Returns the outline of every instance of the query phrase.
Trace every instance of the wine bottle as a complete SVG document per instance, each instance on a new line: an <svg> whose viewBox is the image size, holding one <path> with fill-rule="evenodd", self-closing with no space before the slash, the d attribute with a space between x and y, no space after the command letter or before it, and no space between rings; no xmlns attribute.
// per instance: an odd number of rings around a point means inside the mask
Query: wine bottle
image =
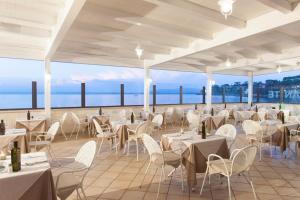
<svg viewBox="0 0 300 200"><path fill-rule="evenodd" d="M279 110L283 109L282 108L281 102L279 105Z"/></svg>
<svg viewBox="0 0 300 200"><path fill-rule="evenodd" d="M226 109L227 108L227 104L225 102L224 108Z"/></svg>
<svg viewBox="0 0 300 200"><path fill-rule="evenodd" d="M18 142L16 141L14 141L14 146L11 150L11 160L12 170L13 172L17 172L21 170L21 155L20 148L18 146Z"/></svg>
<svg viewBox="0 0 300 200"><path fill-rule="evenodd" d="M212 107L211 112L211 116L214 116L214 109Z"/></svg>
<svg viewBox="0 0 300 200"><path fill-rule="evenodd" d="M284 113L283 111L281 117L282 115L281 120L283 125L285 123L285 119L283 118L285 118Z"/></svg>
<svg viewBox="0 0 300 200"><path fill-rule="evenodd" d="M153 113L155 113L155 108L154 104L152 109Z"/></svg>
<svg viewBox="0 0 300 200"><path fill-rule="evenodd" d="M5 133L5 125L4 120L1 120L0 127L0 135L4 135Z"/></svg>
<svg viewBox="0 0 300 200"><path fill-rule="evenodd" d="M102 113L102 107L100 107L99 110L99 114L101 117Z"/></svg>
<svg viewBox="0 0 300 200"><path fill-rule="evenodd" d="M258 112L258 108L256 104L255 108L255 112Z"/></svg>
<svg viewBox="0 0 300 200"><path fill-rule="evenodd" d="M28 109L27 116L27 120L30 120L31 116L30 111Z"/></svg>
<svg viewBox="0 0 300 200"><path fill-rule="evenodd" d="M197 110L197 104L195 104L195 110Z"/></svg>
<svg viewBox="0 0 300 200"><path fill-rule="evenodd" d="M205 121L202 121L202 139L206 139L206 134Z"/></svg>
<svg viewBox="0 0 300 200"><path fill-rule="evenodd" d="M131 124L135 123L134 122L134 115L132 111L131 116Z"/></svg>

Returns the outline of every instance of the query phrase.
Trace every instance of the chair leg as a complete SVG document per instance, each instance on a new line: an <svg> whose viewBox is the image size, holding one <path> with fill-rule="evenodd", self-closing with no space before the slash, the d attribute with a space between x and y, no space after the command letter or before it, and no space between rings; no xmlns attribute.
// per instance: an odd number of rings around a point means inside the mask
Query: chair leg
<svg viewBox="0 0 300 200"><path fill-rule="evenodd" d="M82 186L80 188L82 192L84 199L87 200L87 197Z"/></svg>
<svg viewBox="0 0 300 200"><path fill-rule="evenodd" d="M228 185L229 199L230 200L231 200L231 190L230 181L230 177L229 176L227 177Z"/></svg>
<svg viewBox="0 0 300 200"><path fill-rule="evenodd" d="M102 138L99 148L97 154L101 154L100 153L104 140L104 138Z"/></svg>
<svg viewBox="0 0 300 200"><path fill-rule="evenodd" d="M82 200L82 199L78 190L78 188L76 188L77 196L77 200L79 198L81 200Z"/></svg>
<svg viewBox="0 0 300 200"><path fill-rule="evenodd" d="M144 174L142 181L140 185L140 189L141 187L148 172L149 168L151 164L151 161L149 161L149 163Z"/></svg>
<svg viewBox="0 0 300 200"><path fill-rule="evenodd" d="M183 166L181 163L180 167L181 169L181 180L182 184L181 182L182 190L183 192L184 190L184 184L183 171Z"/></svg>
<svg viewBox="0 0 300 200"><path fill-rule="evenodd" d="M272 152L272 136L270 136L270 145L269 143L270 147L270 156L273 157Z"/></svg>
<svg viewBox="0 0 300 200"><path fill-rule="evenodd" d="M136 140L136 150L137 158L137 162L139 159L139 151L138 144L138 140Z"/></svg>
<svg viewBox="0 0 300 200"><path fill-rule="evenodd" d="M248 182L251 186L254 197L255 200L257 199L257 197L255 189L253 184L252 179L248 171L247 175L243 174L243 175Z"/></svg>
<svg viewBox="0 0 300 200"><path fill-rule="evenodd" d="M202 193L205 182L208 172L208 168L209 170L208 166L207 166L205 174L201 188L200 193L201 196L202 194Z"/></svg>
<svg viewBox="0 0 300 200"><path fill-rule="evenodd" d="M127 155L131 154L130 153L130 140L128 140L127 149Z"/></svg>
<svg viewBox="0 0 300 200"><path fill-rule="evenodd" d="M158 188L158 190L156 200L158 199L160 192L160 188L163 174L164 168L164 166L162 166L160 177Z"/></svg>
<svg viewBox="0 0 300 200"><path fill-rule="evenodd" d="M259 146L260 152L260 160L261 162L262 154L262 146L260 142Z"/></svg>

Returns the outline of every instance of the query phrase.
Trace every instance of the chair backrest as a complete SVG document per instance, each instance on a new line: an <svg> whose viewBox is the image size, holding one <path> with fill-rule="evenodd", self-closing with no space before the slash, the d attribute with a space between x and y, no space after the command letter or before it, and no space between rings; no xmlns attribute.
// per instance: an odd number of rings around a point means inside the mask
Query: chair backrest
<svg viewBox="0 0 300 200"><path fill-rule="evenodd" d="M123 109L119 112L119 116L121 120L126 120L127 119L126 112L126 111L127 110Z"/></svg>
<svg viewBox="0 0 300 200"><path fill-rule="evenodd" d="M96 134L104 135L102 134L104 134L102 129L100 125L99 124L96 119L93 119L93 122L95 126L96 130Z"/></svg>
<svg viewBox="0 0 300 200"><path fill-rule="evenodd" d="M156 115L155 115L152 121L156 126L161 127L161 126L163 122L163 115L162 114L158 114Z"/></svg>
<svg viewBox="0 0 300 200"><path fill-rule="evenodd" d="M268 110L267 114L267 118L273 120L277 120L277 112L279 112L273 109L269 110Z"/></svg>
<svg viewBox="0 0 300 200"><path fill-rule="evenodd" d="M261 125L260 126L259 122L251 120L245 120L242 124L243 129L246 135L254 135L258 138L262 136L263 132Z"/></svg>
<svg viewBox="0 0 300 200"><path fill-rule="evenodd" d="M229 111L227 110L220 110L222 111L218 112L217 116L224 116L226 118L230 117L229 116Z"/></svg>
<svg viewBox="0 0 300 200"><path fill-rule="evenodd" d="M84 165L87 168L89 168L91 165L94 159L96 151L96 148L97 146L95 141L90 141L86 143L80 148L80 149L75 158L75 161L79 163Z"/></svg>
<svg viewBox="0 0 300 200"><path fill-rule="evenodd" d="M253 145L249 146L248 146L241 149L236 149L233 156L231 157L232 163L231 170L231 174L238 174L244 171L248 171L251 167L256 157L257 151L257 146Z"/></svg>
<svg viewBox="0 0 300 200"><path fill-rule="evenodd" d="M163 159L163 153L159 145L150 135L146 134L145 133L142 137L142 140L144 145L148 152L150 156L150 160L155 162L155 160L157 164L162 164L164 160Z"/></svg>
<svg viewBox="0 0 300 200"><path fill-rule="evenodd" d="M76 125L80 125L80 120L78 116L73 112L71 112L71 115Z"/></svg>
<svg viewBox="0 0 300 200"><path fill-rule="evenodd" d="M258 110L258 112L257 113L260 121L264 121L265 120L266 112L267 114L266 110Z"/></svg>
<svg viewBox="0 0 300 200"><path fill-rule="evenodd" d="M187 119L189 123L189 127L193 129L194 128L198 128L199 126L200 119L198 115L197 115L192 112L188 112L186 118L187 116Z"/></svg>
<svg viewBox="0 0 300 200"><path fill-rule="evenodd" d="M53 123L50 127L47 132L47 137L51 140L49 141L53 141L55 137L58 132L59 126L60 128L60 123L58 122L54 122L56 123Z"/></svg>
<svg viewBox="0 0 300 200"><path fill-rule="evenodd" d="M151 123L150 125L149 121L144 121L146 122L143 122L137 126L136 131L136 135L142 135L146 133L149 133L150 131L150 127Z"/></svg>
<svg viewBox="0 0 300 200"><path fill-rule="evenodd" d="M216 135L223 136L231 140L234 140L236 136L236 129L233 125L229 124L226 124L224 125L219 128L218 129L215 134Z"/></svg>

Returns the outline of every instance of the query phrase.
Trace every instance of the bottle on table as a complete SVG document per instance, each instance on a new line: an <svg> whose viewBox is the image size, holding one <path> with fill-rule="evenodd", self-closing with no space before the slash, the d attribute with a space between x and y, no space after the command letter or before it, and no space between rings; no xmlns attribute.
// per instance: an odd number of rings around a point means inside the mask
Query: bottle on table
<svg viewBox="0 0 300 200"><path fill-rule="evenodd" d="M258 108L256 104L255 108L255 112L258 112Z"/></svg>
<svg viewBox="0 0 300 200"><path fill-rule="evenodd" d="M18 142L16 141L14 141L14 145L12 149L11 150L11 160L12 170L13 172L17 172L21 170L21 152L19 147L18 146Z"/></svg>
<svg viewBox="0 0 300 200"><path fill-rule="evenodd" d="M102 107L100 107L99 110L99 114L101 117L102 113Z"/></svg>
<svg viewBox="0 0 300 200"><path fill-rule="evenodd" d="M214 109L212 107L211 112L211 116L214 116Z"/></svg>
<svg viewBox="0 0 300 200"><path fill-rule="evenodd" d="M4 120L1 120L0 127L0 135L4 135L5 133L5 125Z"/></svg>
<svg viewBox="0 0 300 200"><path fill-rule="evenodd" d="M197 104L195 104L195 110L197 110Z"/></svg>
<svg viewBox="0 0 300 200"><path fill-rule="evenodd" d="M227 107L227 104L225 102L224 109L228 108Z"/></svg>
<svg viewBox="0 0 300 200"><path fill-rule="evenodd" d="M282 114L281 117L282 124L286 123L285 122L285 119L284 112L280 113Z"/></svg>
<svg viewBox="0 0 300 200"><path fill-rule="evenodd" d="M206 139L206 134L205 121L202 121L202 139Z"/></svg>
<svg viewBox="0 0 300 200"><path fill-rule="evenodd" d="M30 120L31 119L31 115L29 109L27 112L27 120Z"/></svg>
<svg viewBox="0 0 300 200"><path fill-rule="evenodd" d="M133 124L135 119L134 120L134 115L132 111L131 116L131 124Z"/></svg>
<svg viewBox="0 0 300 200"><path fill-rule="evenodd" d="M155 113L155 106L153 104L152 112Z"/></svg>

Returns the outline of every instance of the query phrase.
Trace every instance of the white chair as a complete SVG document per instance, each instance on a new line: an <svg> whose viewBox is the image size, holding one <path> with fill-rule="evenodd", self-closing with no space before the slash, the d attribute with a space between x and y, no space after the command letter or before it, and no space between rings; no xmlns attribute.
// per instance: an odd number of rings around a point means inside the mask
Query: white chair
<svg viewBox="0 0 300 200"><path fill-rule="evenodd" d="M87 122L85 123L86 122L81 122L80 118L73 112L71 112L71 115L74 122L74 128L75 126L74 132L72 131L70 138L71 138L73 133L75 132L76 134L76 141L78 138L78 136L80 132L82 129L83 127L84 129L87 128L88 124Z"/></svg>
<svg viewBox="0 0 300 200"><path fill-rule="evenodd" d="M136 148L137 160L138 162L139 156L139 146L138 144L140 139L141 141L143 134L148 133L149 133L151 124L151 123L147 121L138 125L136 129L134 130L128 129L128 134L127 149L127 153L129 156L130 148L130 142L133 141L136 143ZM125 147L124 150L125 152Z"/></svg>
<svg viewBox="0 0 300 200"><path fill-rule="evenodd" d="M229 117L230 114L228 110L220 110L222 111L218 112L216 116L221 116L225 117L226 122L227 121Z"/></svg>
<svg viewBox="0 0 300 200"><path fill-rule="evenodd" d="M290 130L289 146L289 150L292 151L291 147L291 143L294 143L295 145L294 147L295 151L294 153L297 155L297 149L298 149L296 145L298 145L300 144L300 127L298 129L294 129ZM290 117L291 122L294 123L298 123L300 125L300 115L296 116Z"/></svg>
<svg viewBox="0 0 300 200"><path fill-rule="evenodd" d="M51 144L55 137L58 132L60 126L59 122L54 122L48 130L46 134L47 135L37 135L36 137L36 141L33 141L29 142L29 146L34 146L35 150L37 150L37 147L47 147L47 150L51 158L53 159L54 154L51 148Z"/></svg>
<svg viewBox="0 0 300 200"><path fill-rule="evenodd" d="M267 111L264 109L259 109L257 113L259 118L259 121L264 121L266 117Z"/></svg>
<svg viewBox="0 0 300 200"><path fill-rule="evenodd" d="M236 129L233 125L229 124L226 124L217 129L216 133L214 134L217 135L225 137L228 145L228 146L230 150L235 141L236 135Z"/></svg>
<svg viewBox="0 0 300 200"><path fill-rule="evenodd" d="M289 121L290 114L290 110L283 109L285 110L281 110L284 114L284 120L285 122Z"/></svg>
<svg viewBox="0 0 300 200"><path fill-rule="evenodd" d="M157 169L161 168L160 178L159 182L157 195L156 199L158 199L160 192L160 186L162 181L162 177L165 176L165 166L168 165L174 167L175 171L179 166L181 168L182 190L184 189L183 182L183 178L182 159L181 154L177 154L173 151L162 151L162 150L159 145L150 135L144 134L142 138L142 140L149 154L150 158L149 163L147 167L143 178L140 187L142 186L146 175L152 163Z"/></svg>
<svg viewBox="0 0 300 200"><path fill-rule="evenodd" d="M200 125L200 119L199 115L198 115L194 113L192 112L194 111L189 111L187 114L187 120L189 124L189 128L192 130L194 129L198 129Z"/></svg>
<svg viewBox="0 0 300 200"><path fill-rule="evenodd" d="M277 120L277 115L278 111L273 109L269 110L268 109L267 115L267 119L273 120Z"/></svg>
<svg viewBox="0 0 300 200"><path fill-rule="evenodd" d="M152 120L153 126L153 128L158 130L159 131L160 130L163 123L163 115L161 114L157 114L157 116L156 114Z"/></svg>
<svg viewBox="0 0 300 200"><path fill-rule="evenodd" d="M257 198L254 186L250 176L249 171L255 159L257 151L257 147L255 146L249 146L241 149L235 149L231 154L230 158L228 159L224 159L221 157L215 154L211 154L208 156L207 167L206 171L200 192L200 196L202 193L203 189L207 175L209 176L209 184L210 182L210 175L215 174L219 174L224 176L227 177L228 186L229 198L231 200L231 195L230 178L234 175L243 175L251 186L255 200Z"/></svg>
<svg viewBox="0 0 300 200"><path fill-rule="evenodd" d="M82 146L76 156L75 159L74 163L72 163L68 166L73 166L75 167L71 167L59 168L62 172L58 174L58 175L54 177L54 181L56 188L56 192L58 197L63 200L67 198L75 189L77 193L77 197L81 198L79 191L79 189L80 189L83 195L84 199L88 199L87 198L83 189L83 181L91 166L95 157L96 151L96 142L94 141L89 141Z"/></svg>
<svg viewBox="0 0 300 200"><path fill-rule="evenodd" d="M100 152L104 141L107 140L110 144L111 149L112 149L114 140L116 141L116 134L112 132L112 131L109 125L108 124L100 125L99 124L96 119L93 119L93 122L95 126L96 130L97 143L99 147L98 148L97 154L101 153ZM117 145L116 147L116 153L117 151ZM100 141L101 139L101 143Z"/></svg>
<svg viewBox="0 0 300 200"><path fill-rule="evenodd" d="M168 107L166 111L165 112L165 122L166 124L170 124L173 125L174 121L173 116L174 118L174 108L172 107Z"/></svg>
<svg viewBox="0 0 300 200"><path fill-rule="evenodd" d="M126 121L127 119L126 111L127 110L123 109L119 112L119 117L121 121Z"/></svg>
<svg viewBox="0 0 300 200"><path fill-rule="evenodd" d="M261 161L262 151L262 145L265 143L265 144L269 144L270 150L270 154L272 158L272 134L265 134L261 126L258 122L251 120L245 120L242 125L242 127L246 135L247 140L252 144L256 143L258 146L260 155L260 159ZM265 142L265 139L268 139L269 141L270 142Z"/></svg>
<svg viewBox="0 0 300 200"><path fill-rule="evenodd" d="M62 135L64 136L66 140L68 139L66 135L67 124L68 126L67 122L69 114L70 113L65 112L62 116L60 120L61 128ZM72 129L72 133L74 128L74 126Z"/></svg>

